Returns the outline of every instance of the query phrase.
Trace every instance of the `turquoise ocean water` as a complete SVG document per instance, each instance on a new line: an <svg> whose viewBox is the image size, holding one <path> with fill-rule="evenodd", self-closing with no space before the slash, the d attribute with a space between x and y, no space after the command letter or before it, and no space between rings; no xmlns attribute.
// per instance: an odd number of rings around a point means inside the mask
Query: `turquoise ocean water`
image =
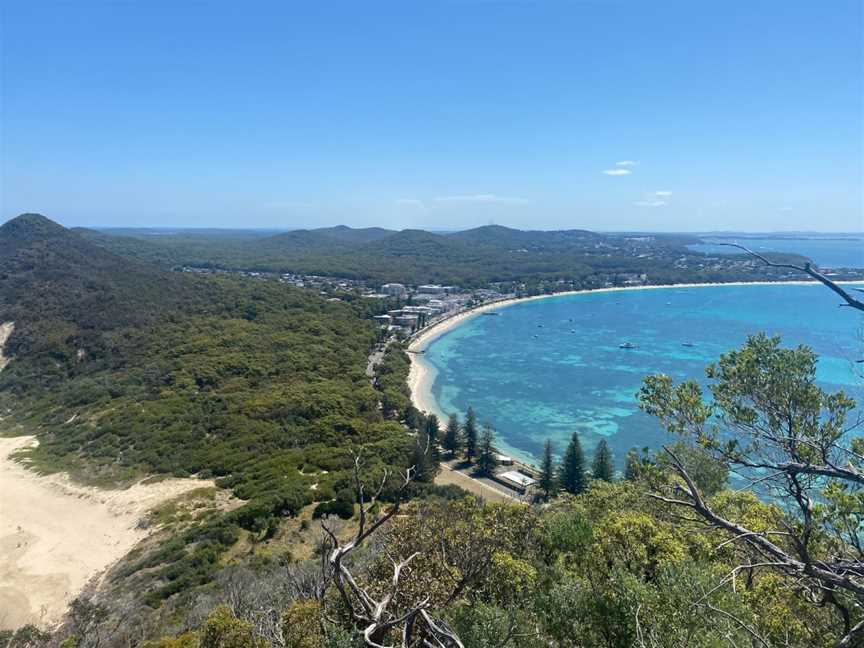
<svg viewBox="0 0 864 648"><path fill-rule="evenodd" d="M748 334L761 331L782 335L784 346L808 345L821 355L817 378L827 389L842 389L864 403L863 365L854 362L864 356L861 314L848 308L838 308L839 299L822 286L775 285L653 289L584 294L521 302L499 310L498 316L478 315L432 341L420 360L433 368L435 377L431 390L440 414L465 411L471 404L482 422L490 422L497 431L497 446L523 459L536 462L546 438L552 439L559 454L575 430L589 454L601 437L607 440L620 466L629 447L657 447L669 439L654 420L638 410L635 397L644 376L662 371L678 379L693 378L704 382L704 368L724 352L742 345ZM633 350L618 348L624 341L637 345Z"/></svg>

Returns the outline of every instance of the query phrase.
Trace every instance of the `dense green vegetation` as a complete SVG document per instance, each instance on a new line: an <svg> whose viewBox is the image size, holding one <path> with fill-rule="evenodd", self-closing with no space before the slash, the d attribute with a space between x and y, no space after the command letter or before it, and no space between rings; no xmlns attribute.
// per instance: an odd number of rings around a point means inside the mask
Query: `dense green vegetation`
<svg viewBox="0 0 864 648"><path fill-rule="evenodd" d="M295 231L274 235L184 231L155 236L145 231L97 232L82 229L81 235L113 252L168 267L184 266L271 272L286 272L328 275L380 283L394 280L409 284L441 283L475 287L496 283L526 283L529 290L552 290L560 282L584 288L603 286L608 282L620 283L626 275L647 274L651 284L765 278L765 271L741 257L724 257L708 262L704 255L689 252L685 245L698 241L692 237L677 235L609 235L578 230L548 231L523 231L492 225L461 232L439 234L418 230L390 231L377 228L357 229L342 227Z"/></svg>
<svg viewBox="0 0 864 648"><path fill-rule="evenodd" d="M475 412L449 419L444 430L412 407L405 382L410 362L402 344L389 343L372 382L365 373L367 357L379 340L367 316L385 306L366 300L336 302L273 281L167 272L119 256L39 216L27 215L0 226L0 322L16 322L7 350L13 360L0 375L3 432L37 432L41 443L27 458L42 469L65 469L94 482L125 482L152 474L214 478L221 489L205 489L213 502L138 548L112 572L101 593L75 601L66 626L50 637L29 627L15 636L0 632L0 647L145 645L149 648L360 648L372 613L393 621L369 633L381 645L459 647L458 643L431 638L458 635L464 648L627 648L814 647L862 645L864 633L864 443L846 420L855 404L842 393L826 393L815 383L816 357L807 348L783 349L778 340L758 335L708 369L709 392L690 381L676 386L668 376L649 377L639 395L642 407L682 440L659 453L630 451L623 479L613 474L607 448L599 447L589 468L575 434L557 467L547 444L537 504L486 504L455 488L434 486L439 442L451 457L464 454L481 475L494 470L493 430L479 428ZM293 235L312 249L391 245L394 233L338 229ZM290 522L311 536L322 520L328 529L309 560L296 558L283 533ZM174 518L179 504L170 502L147 522L156 525ZM525 242L518 233L491 230L503 247ZM431 256L453 248L414 233ZM729 471L752 482L753 489L730 488ZM453 240L477 252L476 232ZM333 559L344 551L350 582ZM398 476L411 465L414 480L405 486ZM595 235L575 232L572 240L596 242ZM223 509L213 492L234 497ZM351 599L346 582L365 593Z"/></svg>
<svg viewBox="0 0 864 648"><path fill-rule="evenodd" d="M406 629L374 636L388 645L406 636L406 646L419 646L433 627L439 636L458 635L466 648L530 647L615 648L633 646L704 648L743 646L811 648L862 645L862 576L862 440L843 433L852 404L842 393L826 394L815 383L815 356L807 349L783 350L777 341L759 335L709 369L713 400L705 401L694 382L674 387L666 376L648 378L640 397L643 407L683 437L681 443L651 458L634 454L625 480L590 479L575 459L563 472L580 473L585 488L578 495L562 494L545 506L485 504L473 499L420 501L389 521L386 534L376 550L357 555L350 568L369 597L393 609L384 615ZM324 571L318 596L291 594L284 599L279 630L255 632L255 614L215 610L201 630L151 644L151 648L210 647L253 644L221 643L240 631L252 641L295 648L367 647L354 620L365 614L351 608ZM790 494L791 500L764 501L751 492L729 488L729 466L741 471L770 467L771 472L752 475L759 483ZM404 620L416 609L433 611L438 620L420 631ZM393 562L413 556L395 588ZM211 630L218 621L226 628L215 640ZM578 459L578 439L570 445ZM568 490L567 476L559 487Z"/></svg>
<svg viewBox="0 0 864 648"><path fill-rule="evenodd" d="M397 342L391 342L385 351L381 362L376 369L376 385L381 394L381 401L384 414L390 417L403 418L412 414L413 409L410 398L410 390L406 382L410 366L410 361L403 345Z"/></svg>
<svg viewBox="0 0 864 648"><path fill-rule="evenodd" d="M16 322L6 352L13 360L0 375L0 405L12 415L3 425L38 432L40 443L27 459L45 470L68 469L79 478L96 483L125 482L151 473L212 478L246 503L227 515L198 526L152 555L145 556L133 569L163 565L161 597L205 580L221 553L235 542L239 528L263 534L282 516L291 515L312 502L331 500L348 485L346 470L352 467L351 450L366 454L369 473L408 462L410 442L401 425L385 420L379 410L379 396L364 373L367 356L375 340L374 326L349 304L329 302L313 294L272 282L168 273L121 259L40 216L28 214L0 227L0 322ZM407 364L392 367L394 384L403 385ZM398 389L398 411L407 407L404 391Z"/></svg>
<svg viewBox="0 0 864 648"><path fill-rule="evenodd" d="M823 648L861 645L863 595L861 537L864 528L862 438L847 435L845 417L854 404L841 393L825 393L815 383L816 357L807 349L781 349L778 340L756 335L743 349L725 355L709 371L712 399L705 399L694 382L675 386L665 375L648 378L640 395L641 404L683 439L654 456L632 452L625 479L592 477L579 462L578 436L571 444L574 461L565 464L544 505L486 504L475 498L431 495L404 505L400 514L388 518L387 504L368 502L374 483L358 473L367 486L365 515L389 520L366 550L361 546L349 562L352 582L397 625L374 635L378 645L394 645L404 635L408 647L420 646L432 627L460 638L461 644L442 642L447 648L561 647L579 648L760 646L764 648ZM317 559L303 563L222 569L217 576L221 588L206 596L208 614L170 636L144 643L149 648L225 648L229 647L356 648L372 645L362 638L364 610L348 607L329 567ZM59 635L76 646L125 645L131 635L105 623L76 622ZM358 516L356 482L337 497L325 525L335 529L336 517ZM766 487L790 499L768 500L729 485L730 467ZM111 619L110 605L78 604L92 618ZM48 639L29 629L18 646L43 646ZM408 623L418 609L432 616L433 624ZM332 562L334 544L327 541L318 551ZM567 492L570 480L583 483L578 495ZM406 560L394 587L394 564Z"/></svg>

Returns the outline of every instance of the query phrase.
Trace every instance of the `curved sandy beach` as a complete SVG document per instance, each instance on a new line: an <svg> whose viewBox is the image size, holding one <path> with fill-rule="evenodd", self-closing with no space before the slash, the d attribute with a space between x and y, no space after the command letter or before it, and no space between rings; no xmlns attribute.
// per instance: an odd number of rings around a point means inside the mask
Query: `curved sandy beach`
<svg viewBox="0 0 864 648"><path fill-rule="evenodd" d="M443 422L448 413L443 411L435 400L432 390L436 375L434 367L423 361L421 353L434 340L456 327L484 312L508 307L523 302L567 296L597 293L647 290L741 286L800 285L822 287L816 280L806 281L702 283L617 287L572 291L526 297L514 297L486 303L446 318L422 330L411 339L408 348L411 363L408 380L412 401L417 409L427 413L435 413ZM845 281L837 284L857 284L861 282Z"/></svg>
<svg viewBox="0 0 864 648"><path fill-rule="evenodd" d="M194 489L213 485L213 482L193 479L169 479L149 484L138 483L125 490L102 490L75 485L66 474L40 476L12 458L15 451L35 445L35 436L0 438L0 629L12 629L28 623L48 627L60 620L70 602L92 579L96 579L148 535L149 531L137 525L145 513L158 504Z"/></svg>

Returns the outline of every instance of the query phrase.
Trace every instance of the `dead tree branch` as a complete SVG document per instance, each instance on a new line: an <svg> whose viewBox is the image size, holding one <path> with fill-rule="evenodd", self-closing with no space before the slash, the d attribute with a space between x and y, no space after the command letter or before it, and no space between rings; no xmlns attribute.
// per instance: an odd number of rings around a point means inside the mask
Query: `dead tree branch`
<svg viewBox="0 0 864 648"><path fill-rule="evenodd" d="M354 460L354 479L359 505L359 522L357 532L350 541L342 543L326 524L321 524L333 547L329 555L328 562L333 581L352 620L362 632L365 644L371 648L394 648L385 643L397 634L401 637L401 648L464 648L460 639L442 620L434 618L429 609L429 598L425 599L404 610L392 610L391 604L398 593L403 572L419 554L415 553L403 560L393 560L393 573L387 592L377 600L368 589L360 585L346 564L346 558L383 525L398 513L409 485L415 477L414 466L406 470L393 502L383 513L373 513L390 476L386 470L375 493L367 501L364 484L361 478L361 461L358 455Z"/></svg>
<svg viewBox="0 0 864 648"><path fill-rule="evenodd" d="M839 642L835 644L835 648L851 648L855 644L851 643L864 636L864 620L855 625Z"/></svg>
<svg viewBox="0 0 864 648"><path fill-rule="evenodd" d="M791 543L799 549L795 555L770 540L767 536L775 533L755 532L725 518L715 512L706 502L682 462L671 449L663 448L670 457L672 467L684 483L675 485L675 491L682 497L672 498L657 494L651 494L656 499L678 506L690 507L712 526L729 532L740 542L751 547L776 569L796 578L806 577L814 581L818 587L831 591L844 591L864 603L864 563L853 561L826 561L814 559L806 549L806 542ZM775 535L783 535L788 532L779 532Z"/></svg>
<svg viewBox="0 0 864 648"><path fill-rule="evenodd" d="M806 274L824 285L841 297L845 302L844 306L848 306L864 312L864 303L851 295L846 290L830 279L815 269L809 262L801 266L793 264L781 263L772 262L764 256L751 250L748 248L739 244L731 243L716 243L719 245L733 247L740 249L761 261L769 267L791 269Z"/></svg>

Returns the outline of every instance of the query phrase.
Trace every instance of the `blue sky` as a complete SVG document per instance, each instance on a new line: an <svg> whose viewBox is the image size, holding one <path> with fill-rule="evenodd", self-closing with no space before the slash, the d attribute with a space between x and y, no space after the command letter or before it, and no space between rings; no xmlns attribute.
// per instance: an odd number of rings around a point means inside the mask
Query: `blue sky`
<svg viewBox="0 0 864 648"><path fill-rule="evenodd" d="M862 123L862 3L855 1L710 2L644 1L563 2L475 1L425 2L53 2L3 2L0 221L25 211L38 211L68 225L285 227L344 224L457 229L493 222L518 227L665 230L864 230L864 127Z"/></svg>

